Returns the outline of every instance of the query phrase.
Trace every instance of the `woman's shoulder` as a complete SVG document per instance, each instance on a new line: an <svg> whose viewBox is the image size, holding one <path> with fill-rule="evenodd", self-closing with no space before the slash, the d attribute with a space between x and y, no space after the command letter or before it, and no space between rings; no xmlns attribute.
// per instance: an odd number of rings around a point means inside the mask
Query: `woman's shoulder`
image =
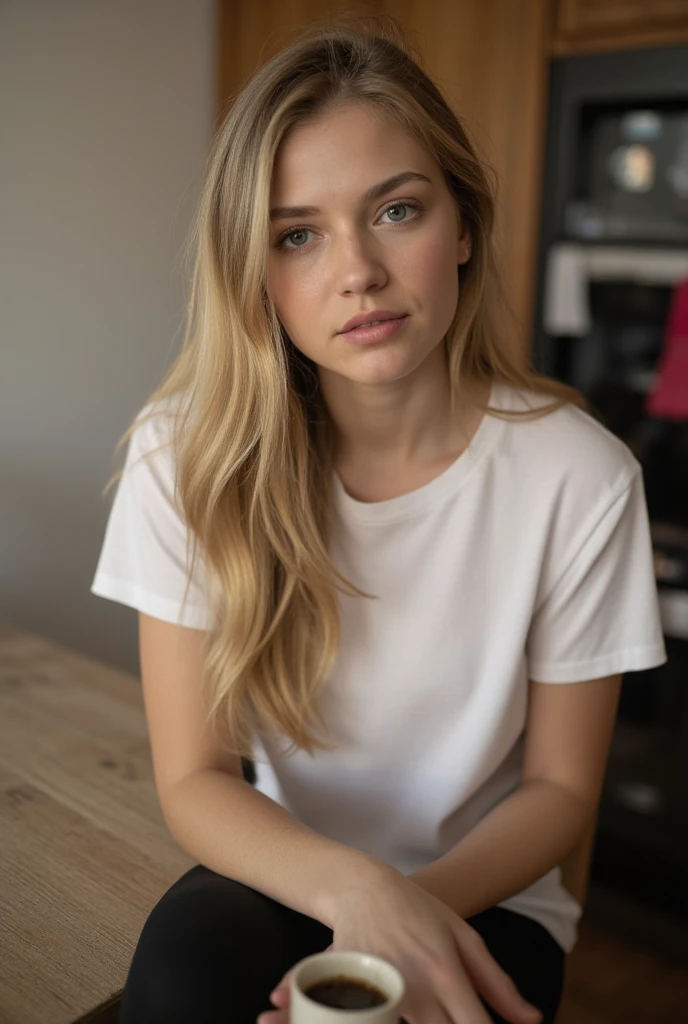
<svg viewBox="0 0 688 1024"><path fill-rule="evenodd" d="M509 422L507 446L511 454L527 463L530 477L535 473L543 482L585 480L590 487L599 486L620 489L628 485L641 469L640 464L627 444L594 416L573 403L568 402L551 412L546 412L535 418ZM502 401L495 401L495 406L517 411L536 410L552 404L555 395L499 384L495 395Z"/></svg>
<svg viewBox="0 0 688 1024"><path fill-rule="evenodd" d="M170 396L147 402L139 411L134 418L131 430L131 446L138 454L150 456L159 455L171 459L174 445L176 419L184 402L177 396Z"/></svg>
<svg viewBox="0 0 688 1024"><path fill-rule="evenodd" d="M153 501L160 497L170 504L175 493L178 462L176 439L176 416L180 408L180 401L174 397L149 401L136 414L130 427L128 446L122 473L129 486L147 502Z"/></svg>

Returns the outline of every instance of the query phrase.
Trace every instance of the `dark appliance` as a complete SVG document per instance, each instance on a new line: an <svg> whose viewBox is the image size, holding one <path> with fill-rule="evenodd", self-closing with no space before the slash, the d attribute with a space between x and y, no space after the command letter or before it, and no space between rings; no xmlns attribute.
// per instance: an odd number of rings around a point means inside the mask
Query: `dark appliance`
<svg viewBox="0 0 688 1024"><path fill-rule="evenodd" d="M648 398L657 386L670 312L680 284L688 278L688 46L569 57L553 61L546 152L533 357L537 368L577 387L588 397L599 420L627 443L642 465L652 533L656 575L668 663L656 669L628 674L624 679L620 706L604 788L590 882L644 908L668 915L684 929L688 915L688 418L648 415Z"/></svg>

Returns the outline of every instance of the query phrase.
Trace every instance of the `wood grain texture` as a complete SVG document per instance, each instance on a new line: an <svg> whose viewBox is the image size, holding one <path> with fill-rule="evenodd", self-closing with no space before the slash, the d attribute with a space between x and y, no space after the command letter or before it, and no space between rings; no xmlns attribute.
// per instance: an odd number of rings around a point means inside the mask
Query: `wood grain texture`
<svg viewBox="0 0 688 1024"><path fill-rule="evenodd" d="M495 236L501 254L506 294L515 319L507 318L501 328L517 353L525 360L530 354L543 157L551 11L550 0L459 0L430 4L421 0L380 0L366 3L319 0L264 0L259 4L246 0L220 0L218 122L224 117L237 93L256 70L312 21L344 11L356 14L391 14L403 27L431 77L440 86L455 112L462 118L480 154L496 171L499 184L498 215Z"/></svg>
<svg viewBox="0 0 688 1024"><path fill-rule="evenodd" d="M556 0L554 29L550 49L552 55L559 56L606 51L688 44L688 0Z"/></svg>
<svg viewBox="0 0 688 1024"><path fill-rule="evenodd" d="M556 8L558 30L567 35L592 34L596 32L635 31L662 28L672 29L688 22L688 0L558 0Z"/></svg>
<svg viewBox="0 0 688 1024"><path fill-rule="evenodd" d="M78 1020L75 1024L118 1024L119 1018L119 1012L121 1005L121 998L118 996L108 1000L103 1004L94 1010Z"/></svg>
<svg viewBox="0 0 688 1024"><path fill-rule="evenodd" d="M6 1024L61 1024L90 1018L97 1007L107 1008L122 988L135 945L148 913L171 884L195 862L174 843L163 821L154 787L140 685L135 678L30 635L3 626L0 630L0 897L3 925L0 941L0 1020Z"/></svg>

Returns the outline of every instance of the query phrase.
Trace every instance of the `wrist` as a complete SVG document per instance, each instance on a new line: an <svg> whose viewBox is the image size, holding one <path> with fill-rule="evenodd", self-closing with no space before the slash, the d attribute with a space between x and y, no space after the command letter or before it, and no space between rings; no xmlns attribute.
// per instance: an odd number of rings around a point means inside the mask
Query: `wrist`
<svg viewBox="0 0 688 1024"><path fill-rule="evenodd" d="M328 878L318 894L316 910L318 919L333 931L339 903L350 893L362 889L374 889L380 886L395 870L392 866L370 855L349 847L340 847L328 863Z"/></svg>

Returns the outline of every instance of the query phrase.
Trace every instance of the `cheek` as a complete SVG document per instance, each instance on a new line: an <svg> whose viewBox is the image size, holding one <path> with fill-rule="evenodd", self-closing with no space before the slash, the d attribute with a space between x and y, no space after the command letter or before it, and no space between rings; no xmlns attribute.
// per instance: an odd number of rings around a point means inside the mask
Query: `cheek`
<svg viewBox="0 0 688 1024"><path fill-rule="evenodd" d="M312 312L318 304L322 283L317 273L301 273L297 267L281 266L279 268L269 269L267 277L268 289L281 318L285 323L289 320L293 324L304 321L304 315Z"/></svg>
<svg viewBox="0 0 688 1024"><path fill-rule="evenodd" d="M321 355L319 348L319 333L316 325L315 332L311 329L319 322L316 316L318 304L318 288L310 275L307 279L296 271L287 267L280 267L278 271L268 268L267 279L267 287L282 325L294 344L303 354L317 362Z"/></svg>
<svg viewBox="0 0 688 1024"><path fill-rule="evenodd" d="M436 238L428 241L415 251L413 261L407 268L407 278L413 290L422 300L428 314L433 320L442 321L454 314L458 297L458 273L455 255L455 238Z"/></svg>

